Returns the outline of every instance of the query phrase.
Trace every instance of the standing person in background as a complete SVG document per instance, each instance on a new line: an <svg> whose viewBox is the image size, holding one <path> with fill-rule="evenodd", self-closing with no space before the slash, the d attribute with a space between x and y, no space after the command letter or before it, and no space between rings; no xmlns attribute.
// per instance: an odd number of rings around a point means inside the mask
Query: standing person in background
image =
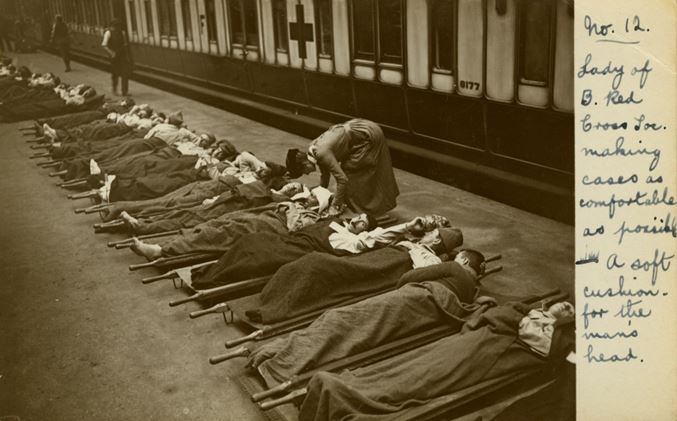
<svg viewBox="0 0 677 421"><path fill-rule="evenodd" d="M71 72L70 61L70 37L68 28L60 14L56 14L55 17L55 22L52 29L50 40L50 42L58 48L61 54L63 60L66 67L65 72Z"/></svg>
<svg viewBox="0 0 677 421"><path fill-rule="evenodd" d="M111 66L112 88L114 94L118 95L117 88L119 79L122 78L122 85L121 87L123 96L128 96L128 78L131 72L132 66L132 60L129 47L129 41L127 33L122 27L121 22L117 19L113 19L108 30L104 34L102 45L111 58Z"/></svg>

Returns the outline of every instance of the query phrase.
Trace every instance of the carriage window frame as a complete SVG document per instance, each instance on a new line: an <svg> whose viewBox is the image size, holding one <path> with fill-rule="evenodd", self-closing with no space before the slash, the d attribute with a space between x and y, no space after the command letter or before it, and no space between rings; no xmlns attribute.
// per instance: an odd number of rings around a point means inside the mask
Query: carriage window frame
<svg viewBox="0 0 677 421"><path fill-rule="evenodd" d="M518 83L524 85L546 87L551 85L551 67L552 69L551 45L553 41L553 14L555 10L553 3L548 1L544 2L537 0L520 0L519 5L518 17L519 25L518 33L519 39L517 57L518 61L517 72ZM526 63L525 56L534 49L527 49L527 42L525 39L529 34L524 33L528 30L526 14L531 5L537 5L545 8L546 17L543 21L545 24L545 30L539 36L533 39L545 39L544 45L538 46L545 51L539 51L540 54L530 54L530 56L539 57L544 57L545 61L543 64L544 80L533 79L526 77L527 69L525 69Z"/></svg>
<svg viewBox="0 0 677 421"><path fill-rule="evenodd" d="M218 30L217 26L216 5L216 0L204 0L205 16L206 20L207 32L207 40L209 44L217 45L218 40Z"/></svg>
<svg viewBox="0 0 677 421"><path fill-rule="evenodd" d="M352 42L352 57L354 62L370 62L382 67L395 68L399 69L403 67L404 59L404 46L405 42L404 37L405 14L403 11L404 0L353 0L351 3L351 11L350 15ZM386 25L382 21L384 18L381 4L392 1L398 3L399 7L399 56L384 54L384 47L382 41L384 37L383 29ZM360 35L364 35L367 41L371 33L371 43L373 52L365 51L359 51L358 46L360 43ZM359 28L360 25L365 27ZM369 27L368 31L364 30ZM369 18L367 21L365 17Z"/></svg>
<svg viewBox="0 0 677 421"><path fill-rule="evenodd" d="M286 0L272 0L273 26L274 43L276 52L287 53L289 49L289 43L288 20L286 4Z"/></svg>
<svg viewBox="0 0 677 421"><path fill-rule="evenodd" d="M430 20L429 31L429 40L431 55L430 66L433 73L449 75L454 75L455 71L455 56L457 52L457 30L458 26L457 17L457 0L431 0L429 3L429 14ZM435 17L440 15L440 10L436 10L435 4L448 4L450 15L450 47L447 52L449 55L449 68L440 66L440 45L437 34L438 24Z"/></svg>
<svg viewBox="0 0 677 421"><path fill-rule="evenodd" d="M259 50L259 44L258 6L256 0L227 0L227 6L230 19L230 24L228 29L232 46L241 47L250 50ZM254 23L254 32L249 28L247 16L248 12L253 13L253 22L250 17L249 23ZM239 37L238 35L237 28L241 30ZM249 36L253 34L253 39Z"/></svg>
<svg viewBox="0 0 677 421"><path fill-rule="evenodd" d="M153 17L153 9L151 0L143 0L143 6L145 14L146 26L147 31L146 35L146 39L154 39L155 30L154 26Z"/></svg>
<svg viewBox="0 0 677 421"><path fill-rule="evenodd" d="M131 28L129 28L131 34L137 37L138 33L138 24L137 19L136 0L126 0L127 2L130 13L129 17L131 24ZM109 21L106 25L110 25Z"/></svg>
<svg viewBox="0 0 677 421"><path fill-rule="evenodd" d="M316 33L318 56L322 58L332 58L334 54L333 18L332 0L315 0L315 11ZM328 14L322 14L327 11L322 9L323 7L328 7ZM324 39L326 35L328 39ZM329 48L325 49L326 45Z"/></svg>
<svg viewBox="0 0 677 421"><path fill-rule="evenodd" d="M180 3L183 27L182 30L183 30L184 40L192 42L193 40L193 23L191 13L191 0L181 0Z"/></svg>
<svg viewBox="0 0 677 421"><path fill-rule="evenodd" d="M353 59L375 62L378 55L376 49L376 36L377 32L376 27L375 0L353 0L351 11ZM370 40L370 49L363 49ZM362 29L360 26L364 26ZM362 42L364 39L365 43Z"/></svg>
<svg viewBox="0 0 677 421"><path fill-rule="evenodd" d="M402 65L404 58L403 48L404 48L403 36L404 32L404 15L402 11L404 0L376 0L377 9L376 20L378 31L377 47L379 60L379 63L395 65ZM398 31L399 33L397 41L399 49L398 54L394 55L389 51L393 45L386 45L396 38L389 32ZM399 15L399 23L386 18L387 12L394 10L388 10L384 8L387 6L395 9Z"/></svg>
<svg viewBox="0 0 677 421"><path fill-rule="evenodd" d="M178 39L178 30L177 19L174 0L156 0L158 16L158 20L160 37L166 39Z"/></svg>

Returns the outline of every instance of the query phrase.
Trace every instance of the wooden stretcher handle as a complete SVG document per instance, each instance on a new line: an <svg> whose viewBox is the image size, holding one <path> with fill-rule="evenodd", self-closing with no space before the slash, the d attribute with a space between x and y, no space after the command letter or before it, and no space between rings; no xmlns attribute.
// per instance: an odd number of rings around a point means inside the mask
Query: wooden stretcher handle
<svg viewBox="0 0 677 421"><path fill-rule="evenodd" d="M33 139L26 140L27 143L39 143L44 142L45 138L43 135L42 137L40 137Z"/></svg>
<svg viewBox="0 0 677 421"><path fill-rule="evenodd" d="M64 175L66 175L68 171L66 170L61 170L63 171L52 172L48 174L50 177L54 177Z"/></svg>
<svg viewBox="0 0 677 421"><path fill-rule="evenodd" d="M501 271L503 268L503 266L502 265L498 265L487 270L486 269L483 275L482 274L482 278L483 278L488 275L491 274Z"/></svg>
<svg viewBox="0 0 677 421"><path fill-rule="evenodd" d="M51 154L48 152L44 152L42 153L37 153L29 156L29 159L35 159L45 157L49 157Z"/></svg>
<svg viewBox="0 0 677 421"><path fill-rule="evenodd" d="M263 335L263 330L256 330L250 334L242 337L230 340L225 342L225 347L227 348L231 348L246 342L254 340L259 337Z"/></svg>
<svg viewBox="0 0 677 421"><path fill-rule="evenodd" d="M147 277L142 279L142 284L147 284L155 282L159 280L167 279L171 279L176 273L174 269L163 274L155 276Z"/></svg>
<svg viewBox="0 0 677 421"><path fill-rule="evenodd" d="M294 391L278 399L268 401L258 404L262 410L268 410L281 405L289 403L302 396L305 396L307 393L307 388L303 388Z"/></svg>
<svg viewBox="0 0 677 421"><path fill-rule="evenodd" d="M193 319L209 314L222 313L229 310L229 307L227 303L219 303L211 307L203 310L199 310L189 313L189 318Z"/></svg>
<svg viewBox="0 0 677 421"><path fill-rule="evenodd" d="M496 254L490 256L485 259L485 262L491 262L502 259L502 255L500 254Z"/></svg>
<svg viewBox="0 0 677 421"><path fill-rule="evenodd" d="M143 240L168 236L178 234L181 230L175 230L171 231L164 232L151 234L137 236L136 239ZM125 239L116 241L108 242L108 247L113 247L119 244L125 244L133 242L133 238L127 238Z"/></svg>
<svg viewBox="0 0 677 421"><path fill-rule="evenodd" d="M210 357L209 360L210 364L214 365L230 359L249 356L250 350L245 347L241 347L233 351L216 356Z"/></svg>
<svg viewBox="0 0 677 421"><path fill-rule="evenodd" d="M200 299L204 294L200 292L198 292L190 296L169 302L169 307L173 307L186 303Z"/></svg>
<svg viewBox="0 0 677 421"><path fill-rule="evenodd" d="M52 146L51 145L45 144L42 144L38 145L32 145L31 144L30 149L48 149Z"/></svg>
<svg viewBox="0 0 677 421"><path fill-rule="evenodd" d="M84 209L84 213L87 214L96 213L108 208L110 204L108 203L103 203L105 204L100 204L89 207Z"/></svg>
<svg viewBox="0 0 677 421"><path fill-rule="evenodd" d="M254 393L251 397L252 402L259 402L267 398L286 391L291 388L294 383L294 378L297 376L293 376L292 378L275 386L271 388L258 393Z"/></svg>
<svg viewBox="0 0 677 421"><path fill-rule="evenodd" d="M68 186L79 183L84 181L85 183L87 180L87 178L77 178L75 179L69 180L61 183L59 184L61 187Z"/></svg>
<svg viewBox="0 0 677 421"><path fill-rule="evenodd" d="M132 271L137 270L142 268L151 267L158 263L163 258L159 258L154 260L153 261L136 264L129 265L129 270ZM117 245L116 248L118 248Z"/></svg>
<svg viewBox="0 0 677 421"><path fill-rule="evenodd" d="M73 200L84 199L92 197L96 197L98 193L97 192L96 190L91 190L85 192L73 194L67 196L68 199Z"/></svg>

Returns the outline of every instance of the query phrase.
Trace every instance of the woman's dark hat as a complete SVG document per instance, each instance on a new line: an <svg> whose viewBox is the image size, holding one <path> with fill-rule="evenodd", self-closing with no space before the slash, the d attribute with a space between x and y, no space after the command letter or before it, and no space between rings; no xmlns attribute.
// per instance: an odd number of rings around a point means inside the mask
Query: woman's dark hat
<svg viewBox="0 0 677 421"><path fill-rule="evenodd" d="M293 179L299 177L303 175L303 167L301 161L299 160L299 156L301 153L298 149L294 148L289 149L287 153L285 165L289 174L289 177Z"/></svg>

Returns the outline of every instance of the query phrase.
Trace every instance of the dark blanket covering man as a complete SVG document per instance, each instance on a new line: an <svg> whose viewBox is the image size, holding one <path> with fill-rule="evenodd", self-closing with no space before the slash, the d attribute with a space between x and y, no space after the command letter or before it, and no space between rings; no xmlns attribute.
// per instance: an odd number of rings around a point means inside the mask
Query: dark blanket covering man
<svg viewBox="0 0 677 421"><path fill-rule="evenodd" d="M460 329L464 320L478 306L470 306L476 295L475 277L462 268L460 264L452 261L415 269L404 274L398 282L399 288L350 305L328 310L308 327L261 346L249 355L249 365L257 369L270 388L289 379L293 376L317 367L325 363L347 357L364 350L444 324Z"/></svg>
<svg viewBox="0 0 677 421"><path fill-rule="evenodd" d="M38 102L25 103L10 107L0 105L0 121L6 122L19 121L72 113L97 108L104 102L104 95L96 95L86 99L84 103L79 105L73 104L67 104L63 99L59 98Z"/></svg>
<svg viewBox="0 0 677 421"><path fill-rule="evenodd" d="M247 235L241 238L213 265L200 267L194 270L191 276L193 289L206 289L275 273L282 266L315 251L340 255L348 254L336 250L329 244L328 237L334 231L328 226L337 219L330 219L310 225L296 232L280 234L267 232L258 232Z"/></svg>
<svg viewBox="0 0 677 421"><path fill-rule="evenodd" d="M143 137L147 131L137 129L125 133L105 140L89 141L79 141L63 144L49 149L50 156L55 160L59 159L63 160L67 159L73 161L73 165L85 168L89 168L89 159L93 159L97 162L104 162L121 157L152 150L166 145L157 143L149 145L144 141Z"/></svg>
<svg viewBox="0 0 677 421"><path fill-rule="evenodd" d="M142 167L134 168L139 174L131 173L117 176L111 184L108 200L111 202L122 201L145 200L160 197L192 182L208 179L208 175L189 166L186 168L184 164L191 161L181 158L163 161L154 166L146 168Z"/></svg>
<svg viewBox="0 0 677 421"><path fill-rule="evenodd" d="M138 147L145 150L131 155L125 155L102 162L97 162L102 173L127 177L140 177L167 172L183 170L194 167L198 158L194 156L184 156L176 149L165 145L159 148L161 139L147 142L136 142L127 148L123 147L112 152L116 154L130 152ZM81 158L62 162L60 168L68 172L61 177L65 180L88 177L90 173L89 158ZM141 200L139 199L123 199L127 200ZM192 181L196 181L195 177Z"/></svg>
<svg viewBox="0 0 677 421"><path fill-rule="evenodd" d="M179 188L160 197L151 199L134 201L119 201L112 203L105 211L104 221L111 221L118 218L123 211L131 215L138 217L142 217L151 216L171 210L187 208L200 204L203 200L213 197L231 189L235 186L242 184L240 180L233 176L227 175L221 176L215 180L199 181L193 182Z"/></svg>
<svg viewBox="0 0 677 421"><path fill-rule="evenodd" d="M573 326L569 326L567 333L554 336L550 354L547 359L536 354L517 338L519 322L528 311L523 305L515 304L493 308L467 322L459 333L372 365L339 374L320 372L313 377L308 385L308 392L299 412L299 421L339 419L364 420L391 419L399 411L422 405L437 397L458 391L481 382L513 373L517 374L529 370L537 371L552 361L558 361L572 348Z"/></svg>
<svg viewBox="0 0 677 421"><path fill-rule="evenodd" d="M51 87L35 87L16 85L6 90L2 96L1 101L2 104L8 106L16 106L16 105L49 100L61 98Z"/></svg>
<svg viewBox="0 0 677 421"><path fill-rule="evenodd" d="M41 134L42 130L42 125L46 124L54 129L65 129L89 123L96 120L105 119L109 113L114 112L120 114L128 112L131 107L131 105L113 102L115 103L106 103L95 109L82 111L55 117L40 118L36 120L36 127Z"/></svg>
<svg viewBox="0 0 677 421"><path fill-rule="evenodd" d="M261 305L256 312L260 322L273 323L336 304L347 299L395 287L397 282L404 273L412 269L412 260L407 250L400 246L389 246L374 251L354 256L341 257L326 253L313 252L281 267L266 285L259 296ZM462 244L462 236L459 230L454 230L457 234L455 244L452 240L445 246L448 252Z"/></svg>
<svg viewBox="0 0 677 421"><path fill-rule="evenodd" d="M275 196L264 182L258 181L252 183L240 184L225 192L221 193L214 202L206 204L200 204L189 208L172 210L167 212L139 220L133 226L133 231L137 234L146 234L164 232L184 228L189 228L232 212L244 210L269 204L275 201ZM285 196L279 196L277 201L290 200Z"/></svg>
<svg viewBox="0 0 677 421"><path fill-rule="evenodd" d="M94 120L94 121L74 127L70 128L55 129L60 143L70 143L80 141L101 141L125 134L133 130L133 128L124 123L111 122L106 120Z"/></svg>
<svg viewBox="0 0 677 421"><path fill-rule="evenodd" d="M286 218L284 213L276 210L267 210L259 213L246 211L233 213L206 222L189 229L182 229L181 233L168 242L162 245L162 254L166 256L172 256L196 252L203 252L224 253L240 238L244 235L259 231L283 233L287 231Z"/></svg>

